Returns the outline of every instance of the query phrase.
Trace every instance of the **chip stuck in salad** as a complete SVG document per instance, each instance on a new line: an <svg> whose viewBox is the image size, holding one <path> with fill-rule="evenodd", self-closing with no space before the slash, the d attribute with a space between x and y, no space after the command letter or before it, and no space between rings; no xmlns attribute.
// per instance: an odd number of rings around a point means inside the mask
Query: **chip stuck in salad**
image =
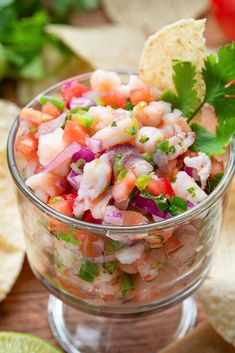
<svg viewBox="0 0 235 353"><path fill-rule="evenodd" d="M168 27L168 34L163 32L169 51L167 58L165 52L158 54L158 66L161 54L165 69L170 61L172 73L171 84L167 84L169 77L158 76L159 66L154 73L155 54L152 50L155 41L163 40L161 34L150 37L143 51L140 64L140 75L130 74L126 82L118 73L101 69L94 71L86 85L73 78L63 84L59 94L40 96L34 108L24 107L19 114L20 132L14 148L21 162L19 168L27 186L40 200L61 214L88 223L117 226L143 225L169 219L190 210L203 201L217 186L223 176L227 161L227 148L235 131L235 65L235 44L228 44L218 50L218 57L205 55L203 37L204 21L185 20ZM168 254L182 248L184 244L173 234L174 229L160 233L161 237L142 236L134 234L124 241L112 237L104 239L101 254L94 245L100 242L99 234L56 231L56 221L49 226L49 231L56 234L57 239L79 248L84 259L76 276L91 284L105 271L114 278L117 271L122 295L126 296L135 289L137 273L146 282L152 281L166 264ZM192 26L192 35L180 41L185 26ZM187 40L195 47L190 57L187 53ZM118 290L112 299L121 295ZM149 62L151 73L146 68ZM189 257L195 252L191 248ZM164 247L164 252L158 249Z"/></svg>

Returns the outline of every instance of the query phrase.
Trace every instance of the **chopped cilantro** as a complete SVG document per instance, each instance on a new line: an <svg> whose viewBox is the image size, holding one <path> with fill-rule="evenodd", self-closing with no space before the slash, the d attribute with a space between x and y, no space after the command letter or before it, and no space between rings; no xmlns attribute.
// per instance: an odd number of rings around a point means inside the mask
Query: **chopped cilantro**
<svg viewBox="0 0 235 353"><path fill-rule="evenodd" d="M167 140L163 141L160 141L159 144L158 142L156 148L159 149L167 154L171 154L175 153L176 150L174 146L171 146L169 145L169 141Z"/></svg>
<svg viewBox="0 0 235 353"><path fill-rule="evenodd" d="M144 197L152 199L153 201L157 201L162 200L164 199L164 195L163 193L157 196L152 195L152 193L148 192L150 191L144 190L143 189L142 194Z"/></svg>
<svg viewBox="0 0 235 353"><path fill-rule="evenodd" d="M126 133L133 136L137 134L137 131L136 126L132 126L131 128L126 128L125 131Z"/></svg>
<svg viewBox="0 0 235 353"><path fill-rule="evenodd" d="M134 107L135 106L131 103L128 103L126 104L124 109L130 111L132 111Z"/></svg>
<svg viewBox="0 0 235 353"><path fill-rule="evenodd" d="M115 121L114 120L111 124L111 127L116 127L117 126L117 122Z"/></svg>
<svg viewBox="0 0 235 353"><path fill-rule="evenodd" d="M117 267L117 263L115 262L105 262L107 263L103 263L103 267L106 269L109 274L113 274Z"/></svg>
<svg viewBox="0 0 235 353"><path fill-rule="evenodd" d="M171 205L172 205L183 211L186 211L187 209L188 204L187 201L177 196L173 196L171 199Z"/></svg>
<svg viewBox="0 0 235 353"><path fill-rule="evenodd" d="M149 139L150 138L144 135L143 135L139 138L139 142L143 144L146 143Z"/></svg>
<svg viewBox="0 0 235 353"><path fill-rule="evenodd" d="M192 197L195 197L196 196L195 187L191 187L187 189L187 190Z"/></svg>
<svg viewBox="0 0 235 353"><path fill-rule="evenodd" d="M211 193L219 183L221 180L224 174L222 173L219 173L215 174L213 178L209 178L207 181L207 184L208 192Z"/></svg>
<svg viewBox="0 0 235 353"><path fill-rule="evenodd" d="M118 175L118 179L124 179L126 176L128 172L128 170L126 169L122 170Z"/></svg>
<svg viewBox="0 0 235 353"><path fill-rule="evenodd" d="M54 197L50 197L49 202L49 204L53 204L57 202L57 201L61 201L65 199L64 198L60 196L52 196Z"/></svg>
<svg viewBox="0 0 235 353"><path fill-rule="evenodd" d="M142 157L149 162L152 162L152 158L150 154L146 152L144 153L142 153Z"/></svg>
<svg viewBox="0 0 235 353"><path fill-rule="evenodd" d="M115 176L117 177L120 172L125 168L123 163L122 160L122 155L118 153L115 156L113 167L114 173Z"/></svg>

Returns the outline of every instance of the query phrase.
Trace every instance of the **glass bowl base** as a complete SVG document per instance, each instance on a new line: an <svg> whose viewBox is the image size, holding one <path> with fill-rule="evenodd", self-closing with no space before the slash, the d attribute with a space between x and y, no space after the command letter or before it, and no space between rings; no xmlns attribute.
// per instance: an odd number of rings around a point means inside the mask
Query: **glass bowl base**
<svg viewBox="0 0 235 353"><path fill-rule="evenodd" d="M188 331L194 327L197 315L197 309L195 300L191 297L165 311L143 316L136 316L132 318L109 318L87 314L77 310L65 304L54 296L50 295L48 306L48 315L50 328L53 334L63 349L68 353L126 353L151 353L156 352L174 340L183 337Z"/></svg>

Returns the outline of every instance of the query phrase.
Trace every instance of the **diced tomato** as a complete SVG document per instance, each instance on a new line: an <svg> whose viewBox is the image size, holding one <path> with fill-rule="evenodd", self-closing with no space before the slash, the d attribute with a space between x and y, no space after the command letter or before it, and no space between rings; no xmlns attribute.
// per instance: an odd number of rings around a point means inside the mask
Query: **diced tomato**
<svg viewBox="0 0 235 353"><path fill-rule="evenodd" d="M51 202L51 204L49 200L49 206L54 209L58 212L59 212L69 217L73 217L72 207L71 202L71 200L67 200L63 198L64 199L60 199L54 202Z"/></svg>
<svg viewBox="0 0 235 353"><path fill-rule="evenodd" d="M33 133L28 133L18 138L16 145L16 150L19 152L28 160L35 158L37 155L38 142Z"/></svg>
<svg viewBox="0 0 235 353"><path fill-rule="evenodd" d="M76 237L80 242L80 250L82 253L84 257L93 257L100 256L100 250L98 246L96 246L96 243L99 244L101 240L101 236L100 235L88 232L87 231L77 230L75 235Z"/></svg>
<svg viewBox="0 0 235 353"><path fill-rule="evenodd" d="M74 203L78 195L76 194L78 193L73 193L69 194L65 194L61 196L65 198L64 199L68 201L72 209L74 204Z"/></svg>
<svg viewBox="0 0 235 353"><path fill-rule="evenodd" d="M91 223L100 224L101 222L101 220L99 219L94 218L89 210L88 210L86 211L85 211L83 219L83 221Z"/></svg>
<svg viewBox="0 0 235 353"><path fill-rule="evenodd" d="M183 246L183 242L182 244L176 237L172 236L171 236L167 242L163 245L162 250L166 253L168 254L174 251L175 251Z"/></svg>
<svg viewBox="0 0 235 353"><path fill-rule="evenodd" d="M61 113L59 109L54 105L50 102L48 101L47 103L43 105L41 111L43 112L41 113L47 114L55 118L57 118Z"/></svg>
<svg viewBox="0 0 235 353"><path fill-rule="evenodd" d="M116 108L116 107L120 108L124 108L127 103L127 101L124 95L116 91L111 91L110 93L106 95L101 98L102 101L105 106L109 105Z"/></svg>
<svg viewBox="0 0 235 353"><path fill-rule="evenodd" d="M166 197L170 196L171 197L175 195L175 193L171 185L170 181L166 178L159 178L157 179L151 178L146 188L150 192L155 196L162 194Z"/></svg>
<svg viewBox="0 0 235 353"><path fill-rule="evenodd" d="M74 120L70 120L66 122L66 123L64 131L64 135L63 137L65 142L66 142L69 144L75 141L76 142L82 145L86 145L86 137L89 137L89 135L85 129L75 121Z"/></svg>
<svg viewBox="0 0 235 353"><path fill-rule="evenodd" d="M70 86L66 87L66 85L62 90L62 96L64 99L66 103L70 103L73 97L81 97L82 95L90 90L88 87L78 82L73 81Z"/></svg>
<svg viewBox="0 0 235 353"><path fill-rule="evenodd" d="M147 102L147 103L152 101L153 99L152 92L151 94L150 87L149 89L146 85L145 87L131 90L130 93L130 100L133 105L135 105L142 101Z"/></svg>

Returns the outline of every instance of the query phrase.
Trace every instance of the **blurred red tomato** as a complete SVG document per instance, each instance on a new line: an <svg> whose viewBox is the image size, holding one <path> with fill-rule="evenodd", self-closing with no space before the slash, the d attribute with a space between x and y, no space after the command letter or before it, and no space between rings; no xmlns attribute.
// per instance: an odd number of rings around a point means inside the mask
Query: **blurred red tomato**
<svg viewBox="0 0 235 353"><path fill-rule="evenodd" d="M211 6L213 15L215 16L225 34L230 38L234 40L235 40L235 0L211 0Z"/></svg>

